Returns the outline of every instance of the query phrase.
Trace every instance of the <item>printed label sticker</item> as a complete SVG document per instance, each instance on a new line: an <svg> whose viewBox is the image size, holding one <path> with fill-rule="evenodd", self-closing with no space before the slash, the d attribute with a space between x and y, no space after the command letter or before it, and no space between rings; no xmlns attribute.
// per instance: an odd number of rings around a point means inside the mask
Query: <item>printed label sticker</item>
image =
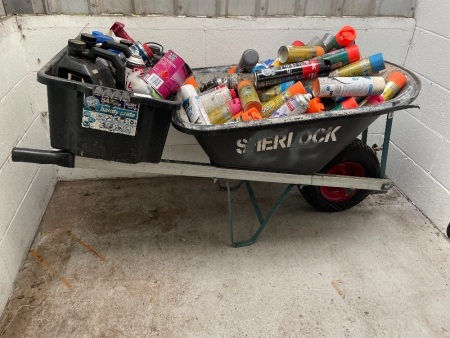
<svg viewBox="0 0 450 338"><path fill-rule="evenodd" d="M84 102L82 121L82 127L87 128L100 130L114 133L118 133L132 136L136 136L136 128L138 121L139 104L129 102L131 98L131 93L104 87L98 86L94 88L93 95L85 97Z"/></svg>

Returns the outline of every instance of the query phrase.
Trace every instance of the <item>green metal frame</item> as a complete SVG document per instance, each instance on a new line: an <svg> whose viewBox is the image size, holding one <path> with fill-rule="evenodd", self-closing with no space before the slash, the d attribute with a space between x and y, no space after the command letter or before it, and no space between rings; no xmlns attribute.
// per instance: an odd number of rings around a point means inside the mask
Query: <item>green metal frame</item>
<svg viewBox="0 0 450 338"><path fill-rule="evenodd" d="M230 185L229 181L225 179L226 187L222 186L219 180L219 187L223 190L227 190L228 212L231 245L236 248L247 246L254 244L261 234L267 224L286 198L291 189L296 185L289 183L272 206L268 213L264 216L259 205L253 189L251 183L248 181L243 180L234 185ZM232 192L240 188L244 184L245 184L251 201L259 223L258 227L252 236L246 240L240 241L235 241L234 236L233 211L232 202ZM386 121L380 168L380 178L385 178L385 174L391 133L393 120L393 113L388 113ZM367 144L368 127L362 134L362 141Z"/></svg>
<svg viewBox="0 0 450 338"><path fill-rule="evenodd" d="M258 203L253 189L251 183L248 181L241 181L239 184L232 187L230 186L229 181L226 181L226 187L228 198L228 210L230 231L230 235L231 243L233 247L241 247L248 246L254 244L260 235L271 218L280 206L287 196L289 192L294 186L294 184L289 184L284 190L273 205L267 214L264 216ZM245 183L248 193L256 214L259 222L259 226L253 235L249 239L241 241L234 241L234 231L232 205L232 201L231 192L239 188L244 183Z"/></svg>

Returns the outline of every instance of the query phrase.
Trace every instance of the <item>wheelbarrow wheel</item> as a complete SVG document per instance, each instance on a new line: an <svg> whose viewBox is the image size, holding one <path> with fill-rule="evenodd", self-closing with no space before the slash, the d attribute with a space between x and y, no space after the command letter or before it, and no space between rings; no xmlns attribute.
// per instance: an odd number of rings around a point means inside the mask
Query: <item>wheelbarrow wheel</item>
<svg viewBox="0 0 450 338"><path fill-rule="evenodd" d="M374 151L368 146L358 139L355 139L319 172L334 175L339 175L378 178L380 173L380 165L377 157ZM346 210L362 202L371 192L371 190L366 190L341 188L322 186L299 186L299 190L306 201L312 206L320 211L333 212Z"/></svg>

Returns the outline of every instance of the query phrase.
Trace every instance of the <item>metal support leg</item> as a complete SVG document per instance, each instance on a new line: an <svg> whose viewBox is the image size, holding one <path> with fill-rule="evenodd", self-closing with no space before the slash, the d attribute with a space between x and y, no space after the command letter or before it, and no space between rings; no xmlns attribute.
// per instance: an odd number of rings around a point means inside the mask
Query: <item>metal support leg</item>
<svg viewBox="0 0 450 338"><path fill-rule="evenodd" d="M386 121L384 137L382 153L381 162L380 174L380 178L385 178L385 176L387 161L389 146L390 139L393 121L393 113L389 113L388 112Z"/></svg>
<svg viewBox="0 0 450 338"><path fill-rule="evenodd" d="M368 130L368 128L366 128L362 133L361 141L365 144L367 144Z"/></svg>
<svg viewBox="0 0 450 338"><path fill-rule="evenodd" d="M256 242L256 241L273 215L287 196L289 192L295 184L289 184L281 194L277 200L264 218L260 208L250 182L244 180L251 201L252 201L253 206L259 222L259 226L255 233L247 240L235 242L234 239L234 231L232 211L231 188L228 181L226 181L227 190L228 198L229 220L231 242L233 247L239 247L248 246Z"/></svg>

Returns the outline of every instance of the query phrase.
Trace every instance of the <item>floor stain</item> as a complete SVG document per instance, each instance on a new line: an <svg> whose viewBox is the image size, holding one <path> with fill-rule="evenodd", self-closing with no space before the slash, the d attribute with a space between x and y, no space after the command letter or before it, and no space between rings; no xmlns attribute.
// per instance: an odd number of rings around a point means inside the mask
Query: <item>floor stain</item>
<svg viewBox="0 0 450 338"><path fill-rule="evenodd" d="M82 246L89 252L91 253L99 259L99 260L104 261L106 260L105 257L100 254L96 251L90 246L86 243L81 240L80 238L71 231L68 228L67 231L70 237L80 244Z"/></svg>
<svg viewBox="0 0 450 338"><path fill-rule="evenodd" d="M343 300L344 298L345 300L345 293L341 285L345 283L343 281L338 279L339 280L333 280L331 283L332 285L336 290Z"/></svg>
<svg viewBox="0 0 450 338"><path fill-rule="evenodd" d="M56 273L52 266L42 257L38 254L36 250L31 250L30 252L32 257L34 258L44 266L52 275L56 275ZM72 287L71 283L65 278L63 277L59 277L60 281L68 288L71 289Z"/></svg>

